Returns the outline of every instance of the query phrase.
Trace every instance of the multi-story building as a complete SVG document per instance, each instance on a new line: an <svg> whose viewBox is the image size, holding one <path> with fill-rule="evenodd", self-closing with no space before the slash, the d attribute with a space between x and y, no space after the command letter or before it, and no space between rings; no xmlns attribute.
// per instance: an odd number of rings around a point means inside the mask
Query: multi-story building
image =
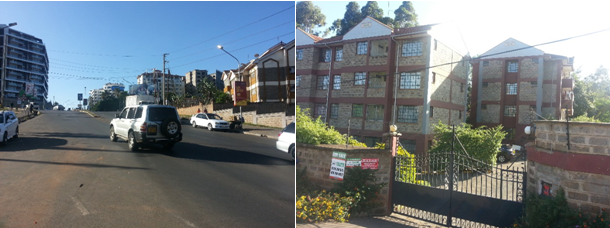
<svg viewBox="0 0 610 228"><path fill-rule="evenodd" d="M293 40L288 43L281 42L273 46L248 64L243 70L245 75L244 80L246 81L249 100L251 102L277 102L294 103L295 93L294 89L295 69L295 61L293 56L295 56L295 41Z"/></svg>
<svg viewBox="0 0 610 228"><path fill-rule="evenodd" d="M16 105L18 99L24 97L19 97L20 92L23 91L27 94L35 97L30 101L44 104L48 95L48 68L49 66L46 48L42 40L33 36L10 28L6 25L0 23L0 41L2 57L2 61L0 61L0 70L2 77L0 85L0 90L1 96L0 101L5 107L12 102Z"/></svg>
<svg viewBox="0 0 610 228"><path fill-rule="evenodd" d="M184 78L185 80L185 92L190 94L192 95L196 94L197 89L196 89L198 84L202 82L204 80L208 80L212 82L216 85L216 76L215 72L213 75L208 75L208 71L206 70L199 70L195 69L197 70L190 71L186 73Z"/></svg>
<svg viewBox="0 0 610 228"><path fill-rule="evenodd" d="M106 83L103 88L104 91L107 91L112 92L116 90L120 91L124 91L125 89L125 88L124 84L120 83Z"/></svg>
<svg viewBox="0 0 610 228"><path fill-rule="evenodd" d="M89 106L92 106L102 100L102 94L105 92L112 94L117 90L121 92L125 90L125 88L124 84L120 83L106 83L102 88L98 89L94 89L89 92L89 96L88 100Z"/></svg>
<svg viewBox="0 0 610 228"><path fill-rule="evenodd" d="M573 71L573 58L545 53L541 50L530 46L512 38L510 38L483 54L481 58L471 62L473 67L471 110L470 118L475 127L484 125L490 127L501 125L508 134L503 143L522 144L525 136L524 130L532 121L540 117L547 119L564 119L566 109L571 116L573 105L573 93L574 81L571 75Z"/></svg>
<svg viewBox="0 0 610 228"><path fill-rule="evenodd" d="M296 36L296 103L303 109L308 107L314 117L319 117L331 126L343 133L350 129L349 134L371 146L380 141L383 133L389 132L390 125L395 124L401 134L400 143L410 152L422 153L427 151L432 143L433 125L440 121L446 124L459 124L465 121L467 76L470 68L460 52L447 43L443 43L443 33L456 28L443 24L394 29L368 16L345 35L324 39L307 33L298 29Z"/></svg>
<svg viewBox="0 0 610 228"><path fill-rule="evenodd" d="M150 73L147 72L137 76L137 84L144 84L148 85L149 90L153 90L149 93L154 95L155 91L161 96L162 90L162 86L161 82L163 73L159 70L155 70ZM185 84L186 80L184 80L184 76L176 75L165 74L165 93L173 93L179 96L183 96L185 93Z"/></svg>

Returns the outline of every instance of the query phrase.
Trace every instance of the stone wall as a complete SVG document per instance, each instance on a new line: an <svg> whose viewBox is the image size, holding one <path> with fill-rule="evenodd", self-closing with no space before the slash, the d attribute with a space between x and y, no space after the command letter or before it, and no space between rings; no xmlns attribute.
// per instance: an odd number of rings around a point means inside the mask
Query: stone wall
<svg viewBox="0 0 610 228"><path fill-rule="evenodd" d="M363 85L354 85L355 79L355 73L351 72L353 73L342 73L341 78L342 83L341 84L341 97L364 97L365 86Z"/></svg>
<svg viewBox="0 0 610 228"><path fill-rule="evenodd" d="M481 115L480 123L499 123L500 119L500 105L496 105L488 104L486 109L481 109L481 110L480 117Z"/></svg>
<svg viewBox="0 0 610 228"><path fill-rule="evenodd" d="M482 90L480 94L482 98L480 99L483 101L500 101L502 92L502 83L498 82L494 83L489 82L487 86L488 87L482 86Z"/></svg>
<svg viewBox="0 0 610 228"><path fill-rule="evenodd" d="M451 103L455 104L464 105L465 105L466 101L466 98L467 84L456 81L452 81L451 98Z"/></svg>
<svg viewBox="0 0 610 228"><path fill-rule="evenodd" d="M345 145L320 145L316 146L297 143L297 155L298 161L296 167L297 172L306 168L306 177L311 181L324 189L329 190L333 188L335 184L341 181L329 178L333 150L334 151L341 152L345 152L348 158L379 158L378 170L376 173L376 183L389 183L391 176L392 155L390 150L381 150L377 149L356 147L350 146L347 149ZM372 211L376 214L388 214L392 212L389 209L389 187L387 184L379 193L377 201L383 204Z"/></svg>
<svg viewBox="0 0 610 228"><path fill-rule="evenodd" d="M534 62L533 62L531 58L523 58L525 59L521 59L519 66L519 77L522 78L538 78L539 68L539 64Z"/></svg>
<svg viewBox="0 0 610 228"><path fill-rule="evenodd" d="M396 46L396 51L398 52L399 60L399 66L416 65L427 65L428 63L428 58L430 54L430 51L428 47L430 47L430 37L425 37L425 38L406 40L408 41L398 41L399 45ZM422 45L422 55L418 56L407 56L403 57L402 54L402 47L404 43L416 41L418 40L421 41ZM422 74L422 78L424 78L423 76ZM396 53L395 51L394 54ZM424 85L426 84L421 84Z"/></svg>
<svg viewBox="0 0 610 228"><path fill-rule="evenodd" d="M536 101L537 99L537 86L532 86L531 82L520 82L518 86L519 88L519 100L522 101Z"/></svg>
<svg viewBox="0 0 610 228"><path fill-rule="evenodd" d="M401 133L416 133L421 134L423 129L422 130L423 124L423 118L430 118L424 113L423 112L423 106L417 106L418 118L418 119L417 123L411 123L399 122L397 116L396 125Z"/></svg>
<svg viewBox="0 0 610 228"><path fill-rule="evenodd" d="M550 184L550 193L555 195L559 188L563 188L570 205L574 207L580 207L583 211L595 214L599 213L601 208L610 208L610 124L602 123L569 122L570 134L570 148L567 147L567 124L562 121L535 121L535 147L529 147L527 164L528 170L528 190L537 194L543 194L543 184Z"/></svg>
<svg viewBox="0 0 610 228"><path fill-rule="evenodd" d="M439 75L441 74L436 74L436 81L433 85L432 83L429 91L431 91L432 92L431 97L432 100L437 100L439 101L450 102L451 95L450 97L451 86L452 80L445 76Z"/></svg>
<svg viewBox="0 0 610 228"><path fill-rule="evenodd" d="M430 118L430 123L428 127L428 132L434 132L434 125L438 124L440 120L443 124L449 124L449 109L442 108L438 107L434 107L433 113L433 117Z"/></svg>
<svg viewBox="0 0 610 228"><path fill-rule="evenodd" d="M483 65L482 74L483 79L493 79L502 78L503 72L503 61L499 60L495 60L497 61L487 61L489 65L485 66L484 64L484 60L481 64Z"/></svg>
<svg viewBox="0 0 610 228"><path fill-rule="evenodd" d="M558 102L556 101L557 89L557 85L555 84L543 84L543 102Z"/></svg>
<svg viewBox="0 0 610 228"><path fill-rule="evenodd" d="M544 80L559 80L558 75L557 62L553 61L545 61L544 66Z"/></svg>
<svg viewBox="0 0 610 228"><path fill-rule="evenodd" d="M518 119L518 123L521 124L531 124L532 121L536 119L535 116L536 115L532 112L536 112L535 108L533 111L531 110L529 105L519 105L517 111Z"/></svg>
<svg viewBox="0 0 610 228"><path fill-rule="evenodd" d="M301 60L296 60L296 64L298 67L298 69L313 69L314 65L314 61L316 61L319 59L314 57L316 57L315 53L316 54L318 54L314 47L310 47L310 48L301 49L303 50L303 59Z"/></svg>
<svg viewBox="0 0 610 228"><path fill-rule="evenodd" d="M343 67L365 66L366 66L366 63L368 55L357 55L357 45L356 41L351 43L345 43L343 49ZM370 44L369 42L367 49L368 47L368 51L370 51Z"/></svg>
<svg viewBox="0 0 610 228"><path fill-rule="evenodd" d="M257 110L253 111L242 111L245 123L261 125L270 127L283 128L288 124L296 120L294 115L290 116L286 116L285 112L268 113L262 114L257 114ZM211 104L206 106L200 105L193 106L184 108L177 108L179 115L191 115L197 113L198 108L203 112L204 108L207 108L208 113L214 113L220 116L225 120L229 120L233 116L239 116L239 111L235 112L233 108L213 110L213 105ZM306 108L302 104L300 108Z"/></svg>

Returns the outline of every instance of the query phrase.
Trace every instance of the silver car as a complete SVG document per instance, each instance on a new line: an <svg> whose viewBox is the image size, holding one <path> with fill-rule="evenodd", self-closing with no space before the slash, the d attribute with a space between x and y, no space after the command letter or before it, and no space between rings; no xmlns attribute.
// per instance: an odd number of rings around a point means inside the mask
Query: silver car
<svg viewBox="0 0 610 228"><path fill-rule="evenodd" d="M296 149L296 145L295 122L292 122L281 131L278 136L278 140L276 143L276 148L291 155L293 160L296 160L296 155L295 151Z"/></svg>

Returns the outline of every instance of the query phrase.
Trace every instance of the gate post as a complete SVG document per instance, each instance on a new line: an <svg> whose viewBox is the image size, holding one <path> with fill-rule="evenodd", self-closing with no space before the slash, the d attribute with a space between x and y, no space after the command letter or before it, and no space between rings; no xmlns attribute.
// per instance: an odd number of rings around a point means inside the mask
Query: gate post
<svg viewBox="0 0 610 228"><path fill-rule="evenodd" d="M402 133L395 132L395 128L391 128L391 130L394 130L389 133L382 134L386 137L390 137L389 138L388 140L390 145L389 147L391 151L391 155L390 174L390 178L388 182L388 197L387 202L386 215L390 215L393 211L392 195L393 193L393 182L395 181L396 175L396 158L398 147L398 140L401 135L402 137ZM386 143L386 148L388 148L387 144Z"/></svg>

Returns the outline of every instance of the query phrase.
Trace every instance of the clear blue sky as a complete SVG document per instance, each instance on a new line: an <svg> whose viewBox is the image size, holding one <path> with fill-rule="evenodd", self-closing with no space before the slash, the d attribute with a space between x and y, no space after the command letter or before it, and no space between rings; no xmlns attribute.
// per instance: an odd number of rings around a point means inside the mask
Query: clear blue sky
<svg viewBox="0 0 610 228"><path fill-rule="evenodd" d="M54 100L68 107L77 107L77 93L84 93L87 88L86 98L90 89L97 89L109 82L120 82L129 86L123 79L136 85L136 76L154 68L163 69L163 53L168 53L166 67L170 69L172 74L182 75L194 69L207 70L212 74L216 70L228 70L237 68L237 61L215 47L220 44L241 62L246 63L280 41L288 42L294 39L295 1L273 2L96 2L9 2L0 1L0 24L19 23L13 29L29 34L42 39L47 49L49 60L49 89L48 100Z"/></svg>
<svg viewBox="0 0 610 228"><path fill-rule="evenodd" d="M457 24L463 37L463 42L459 33L454 35L452 41L445 41L462 47L455 47L462 49L466 48L473 56L482 54L511 37L530 45L535 45L610 28L607 17L610 6L610 2L606 1L463 1L412 1L414 7L417 14L420 25L440 23L452 23ZM591 75L601 65L610 69L610 44L610 30L597 34L562 42L536 47L547 53L571 57L575 57L574 70L581 68L583 76ZM314 5L319 6L326 17L326 22L329 27L335 19L343 18L348 1L313 1ZM394 12L403 1L378 1L378 5L384 10L384 15L394 18ZM357 1L360 7L366 6L366 1Z"/></svg>

